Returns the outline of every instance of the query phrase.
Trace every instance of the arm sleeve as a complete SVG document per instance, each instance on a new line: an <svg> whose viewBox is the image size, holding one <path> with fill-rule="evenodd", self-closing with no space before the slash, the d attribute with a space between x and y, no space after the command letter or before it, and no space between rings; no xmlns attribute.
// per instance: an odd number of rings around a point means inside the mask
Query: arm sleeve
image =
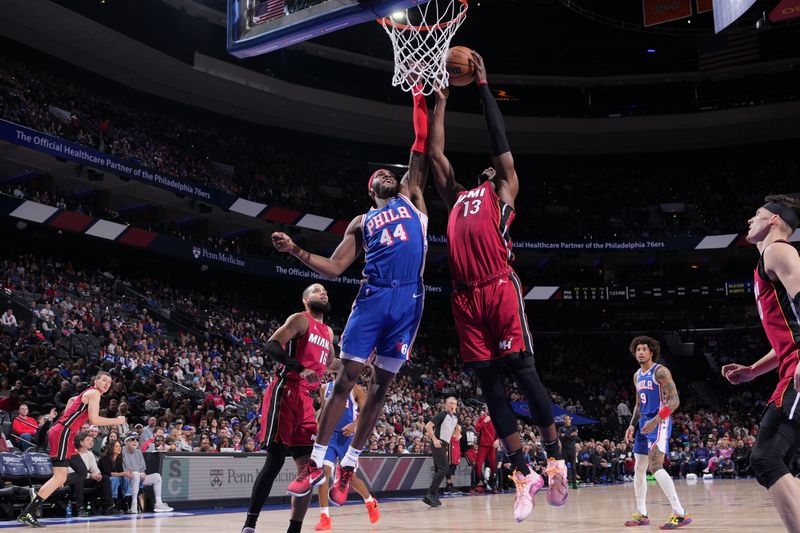
<svg viewBox="0 0 800 533"><path fill-rule="evenodd" d="M413 122L415 134L415 140L411 151L423 154L427 152L428 127L429 123L427 104L424 95L415 93L413 107Z"/></svg>
<svg viewBox="0 0 800 533"><path fill-rule="evenodd" d="M277 341L272 340L267 343L265 347L266 353L274 360L282 364L292 371L301 372L304 368L300 363L290 357L290 356Z"/></svg>
<svg viewBox="0 0 800 533"><path fill-rule="evenodd" d="M505 125L503 117L498 105L487 83L480 83L479 88L484 107L484 112L490 137L491 149L491 155L494 157L510 151L510 147L506 135Z"/></svg>

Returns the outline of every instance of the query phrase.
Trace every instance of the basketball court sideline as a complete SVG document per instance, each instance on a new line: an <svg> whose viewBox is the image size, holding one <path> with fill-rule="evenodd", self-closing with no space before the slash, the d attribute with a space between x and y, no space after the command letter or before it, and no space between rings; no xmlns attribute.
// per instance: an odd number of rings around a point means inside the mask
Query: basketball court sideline
<svg viewBox="0 0 800 533"><path fill-rule="evenodd" d="M332 510L333 530L350 532L411 531L422 533L464 533L472 531L494 532L523 531L570 533L586 532L601 533L627 530L622 524L635 511L630 484L584 488L570 493L570 498L564 509L547 506L542 493L537 496L537 504L529 519L517 525L508 511L513 504L514 495L510 493L498 495L468 495L444 498L442 508L429 508L417 498L381 500L382 519L376 524L370 524L361 503L354 503ZM676 481L681 499L694 522L689 527L693 530L720 532L767 533L785 531L766 493L753 479L745 480L716 480L711 483ZM136 518L128 516L106 519L59 519L45 520L49 533L71 533L76 531L158 533L184 531L238 533L245 514L244 509L186 511L159 515L151 514ZM285 531L289 516L289 507L265 507L257 531L267 533ZM652 490L653 496L649 501L651 524L636 531L657 530L670 513L669 505ZM318 517L318 506L310 508L303 526L303 531L312 531ZM14 522L0 522L0 529L23 528Z"/></svg>

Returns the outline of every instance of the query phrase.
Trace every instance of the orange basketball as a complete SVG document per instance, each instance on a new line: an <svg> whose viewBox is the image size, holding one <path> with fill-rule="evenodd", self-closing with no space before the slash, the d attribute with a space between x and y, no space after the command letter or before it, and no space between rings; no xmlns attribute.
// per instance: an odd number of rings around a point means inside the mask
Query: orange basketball
<svg viewBox="0 0 800 533"><path fill-rule="evenodd" d="M466 47L460 46L455 46L448 50L446 62L446 69L449 74L449 84L453 86L465 86L472 82L475 78L474 68L472 64L472 50Z"/></svg>

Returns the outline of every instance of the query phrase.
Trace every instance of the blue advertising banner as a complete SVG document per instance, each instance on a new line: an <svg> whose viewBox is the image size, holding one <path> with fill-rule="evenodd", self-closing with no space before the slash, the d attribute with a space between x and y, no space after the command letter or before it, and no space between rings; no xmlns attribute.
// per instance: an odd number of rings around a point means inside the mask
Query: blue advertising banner
<svg viewBox="0 0 800 533"><path fill-rule="evenodd" d="M597 424L600 422L580 415L571 413L556 404L552 404L553 413L556 423L563 423L564 416L571 416L573 425L582 425ZM531 415L528 403L519 401L512 402L512 407L517 414L526 417L530 418Z"/></svg>
<svg viewBox="0 0 800 533"><path fill-rule="evenodd" d="M142 166L134 161L120 158L83 146L7 121L0 119L0 140L78 163L83 164L173 192L196 198L223 207L230 207L238 199L234 195L196 183L190 183Z"/></svg>

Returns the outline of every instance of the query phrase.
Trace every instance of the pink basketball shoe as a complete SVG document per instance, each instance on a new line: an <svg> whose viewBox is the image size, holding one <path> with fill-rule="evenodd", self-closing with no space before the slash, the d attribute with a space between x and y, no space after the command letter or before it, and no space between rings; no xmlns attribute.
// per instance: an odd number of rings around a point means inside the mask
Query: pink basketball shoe
<svg viewBox="0 0 800 533"><path fill-rule="evenodd" d="M509 478L515 482L517 492L514 507L514 517L517 522L521 522L525 520L532 511L535 504L533 499L536 493L544 484L544 479L536 473L532 471L526 476L516 470Z"/></svg>
<svg viewBox="0 0 800 533"><path fill-rule="evenodd" d="M548 480L547 501L550 506L561 506L565 504L568 498L567 473L567 468L564 460L548 459L547 467L545 471L548 476Z"/></svg>

